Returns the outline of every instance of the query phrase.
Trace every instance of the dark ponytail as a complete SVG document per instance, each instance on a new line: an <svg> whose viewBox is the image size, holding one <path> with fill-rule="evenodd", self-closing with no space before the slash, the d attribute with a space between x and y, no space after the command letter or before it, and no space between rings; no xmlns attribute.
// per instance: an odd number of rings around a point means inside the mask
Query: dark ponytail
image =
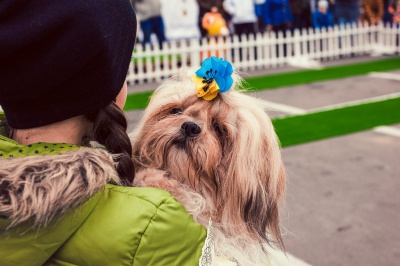
<svg viewBox="0 0 400 266"><path fill-rule="evenodd" d="M127 129L127 121L124 113L113 101L112 103L98 111L94 116L90 115L89 117L93 122L93 128L94 140L106 147L109 152L120 155L114 160L118 163L116 169L123 185L130 186L133 184L134 174L134 167L132 159L132 146L126 131Z"/></svg>
<svg viewBox="0 0 400 266"><path fill-rule="evenodd" d="M14 129L11 128L8 124L6 119L2 120L0 120L0 135L2 135L8 138L12 139L14 133Z"/></svg>
<svg viewBox="0 0 400 266"><path fill-rule="evenodd" d="M132 146L126 131L127 129L127 122L124 112L113 102L107 106L99 110L98 112L87 115L88 119L93 122L93 135L95 141L105 146L109 152L120 155L114 159L117 164L116 169L123 185L132 186L135 172L134 169L134 165L132 159ZM10 138L12 138L14 129L10 128L5 118L4 120L0 120L0 134Z"/></svg>

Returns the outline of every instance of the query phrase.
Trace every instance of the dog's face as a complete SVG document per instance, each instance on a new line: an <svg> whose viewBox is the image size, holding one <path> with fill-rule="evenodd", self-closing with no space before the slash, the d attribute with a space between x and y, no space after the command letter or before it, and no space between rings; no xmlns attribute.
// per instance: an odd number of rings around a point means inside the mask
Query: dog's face
<svg viewBox="0 0 400 266"><path fill-rule="evenodd" d="M278 217L278 200L284 193L285 176L282 164L278 142L270 119L259 105L259 101L232 89L210 101L197 97L189 77L182 76L179 80L167 82L155 92L141 122L133 136L134 158L138 169L145 167L158 168L166 171L170 178L174 178L200 193L215 206L215 211L210 214L218 223L234 225L226 230L234 236L236 230L246 231L249 237L262 241L268 240L266 230L281 245L281 240Z"/></svg>

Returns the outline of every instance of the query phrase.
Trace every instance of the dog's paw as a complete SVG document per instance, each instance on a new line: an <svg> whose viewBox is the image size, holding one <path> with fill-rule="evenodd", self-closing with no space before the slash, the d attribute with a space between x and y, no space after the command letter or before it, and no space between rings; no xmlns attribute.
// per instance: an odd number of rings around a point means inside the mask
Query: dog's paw
<svg viewBox="0 0 400 266"><path fill-rule="evenodd" d="M166 173L163 171L155 169L143 169L136 173L135 176L134 182L134 186L143 187L159 187L162 182L166 179Z"/></svg>

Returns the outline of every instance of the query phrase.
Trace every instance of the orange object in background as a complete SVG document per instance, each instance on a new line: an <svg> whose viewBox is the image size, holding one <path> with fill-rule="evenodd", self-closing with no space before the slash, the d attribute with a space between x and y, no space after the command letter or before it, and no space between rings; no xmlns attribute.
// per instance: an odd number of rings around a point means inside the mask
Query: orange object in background
<svg viewBox="0 0 400 266"><path fill-rule="evenodd" d="M229 30L226 23L225 19L222 17L221 13L215 12L208 12L203 16L202 21L202 27L207 30L209 36L225 36L229 35Z"/></svg>
<svg viewBox="0 0 400 266"><path fill-rule="evenodd" d="M215 12L208 12L203 16L202 21L202 27L207 30L209 38L210 37L226 36L229 35L229 30L226 23L225 19L222 17L221 13ZM219 57L224 56L218 51L213 44L218 44L218 39L208 40L208 47L214 50L209 50L204 52L200 52L201 61L208 57L214 56ZM223 55L226 51L226 49L223 49Z"/></svg>

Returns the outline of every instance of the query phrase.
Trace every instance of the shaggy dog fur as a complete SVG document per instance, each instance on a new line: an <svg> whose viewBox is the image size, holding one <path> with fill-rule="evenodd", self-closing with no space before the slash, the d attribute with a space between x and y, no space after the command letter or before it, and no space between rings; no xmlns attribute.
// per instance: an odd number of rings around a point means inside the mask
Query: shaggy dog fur
<svg viewBox="0 0 400 266"><path fill-rule="evenodd" d="M284 250L280 231L278 206L285 190L285 174L281 157L279 144L270 119L261 106L260 101L240 92L241 79L234 73L235 83L230 90L209 101L197 97L194 84L190 79L191 75L184 70L181 75L166 82L156 90L144 115L135 132L131 135L134 149L133 153L137 171L136 185L157 187L167 190L181 202L196 221L207 227L210 217L213 223L213 238L217 255L226 257L240 265L266 265L265 244L274 242Z"/></svg>

